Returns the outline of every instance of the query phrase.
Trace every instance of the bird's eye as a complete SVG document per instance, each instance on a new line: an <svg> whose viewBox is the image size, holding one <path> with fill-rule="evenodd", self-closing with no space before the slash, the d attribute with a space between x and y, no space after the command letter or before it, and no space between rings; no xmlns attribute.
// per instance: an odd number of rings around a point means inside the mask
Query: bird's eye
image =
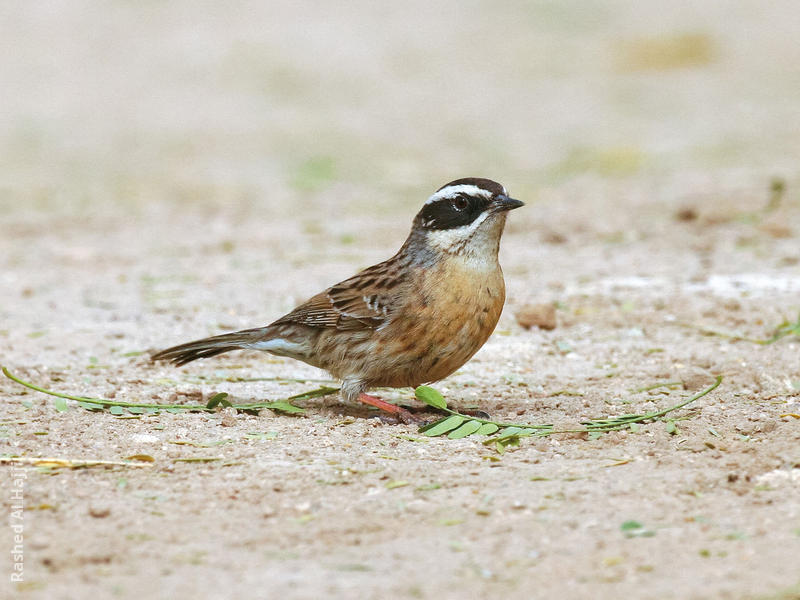
<svg viewBox="0 0 800 600"><path fill-rule="evenodd" d="M451 201L451 207L457 211L461 211L465 210L468 206L468 200L460 196L452 200Z"/></svg>

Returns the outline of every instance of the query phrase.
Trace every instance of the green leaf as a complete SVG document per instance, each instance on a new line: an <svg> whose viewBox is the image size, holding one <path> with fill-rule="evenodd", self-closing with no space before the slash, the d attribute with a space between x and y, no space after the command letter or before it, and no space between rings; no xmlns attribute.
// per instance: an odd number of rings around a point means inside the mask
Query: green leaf
<svg viewBox="0 0 800 600"><path fill-rule="evenodd" d="M126 460L130 460L144 462L155 462L155 460L152 456L144 454L135 454L125 458Z"/></svg>
<svg viewBox="0 0 800 600"><path fill-rule="evenodd" d="M92 411L102 411L104 407L101 405L94 403L81 401L79 404L84 409Z"/></svg>
<svg viewBox="0 0 800 600"><path fill-rule="evenodd" d="M113 415L120 415L124 414L124 409L120 406L111 406L109 410L109 412Z"/></svg>
<svg viewBox="0 0 800 600"><path fill-rule="evenodd" d="M428 386L420 386L416 388L415 393L416 398L428 405L438 409L447 409L447 404L440 392L433 388Z"/></svg>
<svg viewBox="0 0 800 600"><path fill-rule="evenodd" d="M207 409L213 409L220 405L223 407L228 407L232 406L231 402L225 399L228 397L228 393L221 392L214 395L208 402L206 406Z"/></svg>
<svg viewBox="0 0 800 600"><path fill-rule="evenodd" d="M410 485L408 481L400 480L393 480L386 483L385 486L388 489L394 489Z"/></svg>
<svg viewBox="0 0 800 600"><path fill-rule="evenodd" d="M54 403L56 410L60 412L64 412L68 410L68 407L65 399L63 398L58 397L54 399Z"/></svg>
<svg viewBox="0 0 800 600"><path fill-rule="evenodd" d="M271 431L269 432L249 432L244 436L246 439L259 440L270 440L274 439L278 437L278 431Z"/></svg>
<svg viewBox="0 0 800 600"><path fill-rule="evenodd" d="M630 520L622 523L620 527L621 531L631 531L643 528L643 525L639 522L634 520Z"/></svg>
<svg viewBox="0 0 800 600"><path fill-rule="evenodd" d="M621 524L620 529L627 538L634 538L653 537L656 535L656 531L651 529L646 529L642 523L634 520L629 520Z"/></svg>
<svg viewBox="0 0 800 600"><path fill-rule="evenodd" d="M671 435L676 435L678 432L677 426L673 420L667 420L665 428L667 433Z"/></svg>
<svg viewBox="0 0 800 600"><path fill-rule="evenodd" d="M477 432L481 428L481 424L479 421L471 420L464 423L448 434L448 438L453 439L460 439L471 435Z"/></svg>
<svg viewBox="0 0 800 600"><path fill-rule="evenodd" d="M499 427L493 423L485 423L474 433L477 435L490 435L498 431Z"/></svg>
<svg viewBox="0 0 800 600"><path fill-rule="evenodd" d="M276 401L274 402L266 403L263 407L273 410L290 414L297 414L304 413L305 409L296 406L288 402L284 401Z"/></svg>
<svg viewBox="0 0 800 600"><path fill-rule="evenodd" d="M501 433L495 439L501 442L508 439L519 436L521 433L529 431L524 428L513 426L504 428Z"/></svg>
<svg viewBox="0 0 800 600"><path fill-rule="evenodd" d="M426 484L416 487L414 491L430 491L438 489L442 487L440 483L429 483L431 484ZM800 535L800 530L798 530L798 535Z"/></svg>
<svg viewBox="0 0 800 600"><path fill-rule="evenodd" d="M420 432L430 437L435 437L441 435L459 427L465 420L464 417L457 415L451 415L421 428Z"/></svg>

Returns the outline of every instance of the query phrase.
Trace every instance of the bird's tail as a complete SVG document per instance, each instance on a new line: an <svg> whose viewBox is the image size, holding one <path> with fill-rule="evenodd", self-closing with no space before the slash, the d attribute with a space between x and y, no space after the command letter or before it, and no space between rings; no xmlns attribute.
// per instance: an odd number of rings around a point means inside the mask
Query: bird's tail
<svg viewBox="0 0 800 600"><path fill-rule="evenodd" d="M251 348L254 342L264 335L266 329L260 328L224 334L185 343L157 352L150 357L152 361L169 361L178 367L198 359L215 356L233 350Z"/></svg>

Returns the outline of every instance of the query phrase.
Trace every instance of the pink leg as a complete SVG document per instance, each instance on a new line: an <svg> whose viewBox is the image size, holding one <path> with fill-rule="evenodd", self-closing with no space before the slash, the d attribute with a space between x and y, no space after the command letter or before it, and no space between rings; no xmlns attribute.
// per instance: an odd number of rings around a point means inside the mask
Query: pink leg
<svg viewBox="0 0 800 600"><path fill-rule="evenodd" d="M419 423L420 419L404 408L387 402L377 397L363 393L359 395L359 400L363 403L376 407L381 410L396 416L401 421L406 424Z"/></svg>

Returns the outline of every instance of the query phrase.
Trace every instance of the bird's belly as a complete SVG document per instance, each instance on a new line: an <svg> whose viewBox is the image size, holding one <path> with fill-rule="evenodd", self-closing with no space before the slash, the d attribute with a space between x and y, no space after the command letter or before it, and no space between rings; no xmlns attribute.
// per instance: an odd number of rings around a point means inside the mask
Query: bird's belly
<svg viewBox="0 0 800 600"><path fill-rule="evenodd" d="M443 379L463 365L481 348L493 331L501 314L505 296L502 275L498 268L498 273L490 273L484 276L466 278L448 277L455 284L445 287L438 285L414 295L397 320L379 332L375 340L375 353L384 357L383 367L369 376L372 385L393 387L414 386Z"/></svg>

